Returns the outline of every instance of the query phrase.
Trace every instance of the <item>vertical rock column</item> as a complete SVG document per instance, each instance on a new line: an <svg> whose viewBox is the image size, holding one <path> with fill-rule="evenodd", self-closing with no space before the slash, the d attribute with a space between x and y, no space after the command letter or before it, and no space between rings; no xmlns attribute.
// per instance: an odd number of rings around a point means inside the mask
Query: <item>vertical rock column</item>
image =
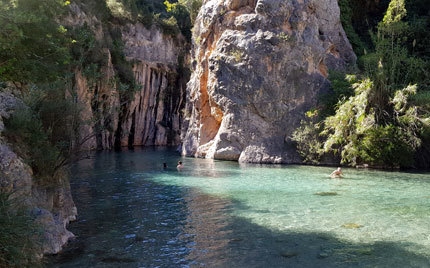
<svg viewBox="0 0 430 268"><path fill-rule="evenodd" d="M111 52L107 47L103 49L107 64L100 69L101 78L86 78L81 70L75 70L75 89L77 93L77 100L82 104L82 118L85 123L80 130L78 143L82 144L83 149L112 149L116 147L126 147L156 145L180 145L180 135L182 120L182 113L185 103L185 85L188 79L187 72L182 72L179 59L186 57L186 49L187 43L181 35L175 37L163 35L157 27L146 28L143 24L137 22L116 26L121 32L121 41L124 45L123 52L127 61L133 66L134 79L139 89L135 92L120 92L117 88L118 73L116 66L112 63ZM103 36L107 31L103 29L104 25L94 17L88 16L75 5L75 20L69 19L75 25L81 25L86 23L95 31L95 35L99 42L103 44ZM126 98L123 94L131 94Z"/></svg>
<svg viewBox="0 0 430 268"><path fill-rule="evenodd" d="M107 65L102 67L100 73L104 75L101 79L94 80L84 76L80 70L75 70L75 90L77 94L77 100L81 105L81 116L83 123L79 132L79 142L83 150L104 149L113 149L115 141L115 131L118 124L120 103L119 99L119 95L116 89L116 84L114 83L115 73L114 67L111 60L111 55L109 49L104 49L104 54L107 58Z"/></svg>
<svg viewBox="0 0 430 268"><path fill-rule="evenodd" d="M345 34L340 22L339 8L336 0L295 0L291 1L275 0L220 0L218 1L204 1L193 29L193 72L187 87L187 104L182 135L183 142L182 154L190 156L263 163L289 163L299 161L293 149L285 142L285 138L291 134L304 116L304 112L317 104L318 95L329 90L328 70L344 70L347 65L355 62L355 56Z"/></svg>
<svg viewBox="0 0 430 268"><path fill-rule="evenodd" d="M135 93L133 101L127 105L124 115L121 120L121 146L161 145L178 145L180 137L180 112L183 102L184 89L179 74L172 70L153 67L145 63L139 63L134 65L134 72L137 84L141 86L141 90Z"/></svg>

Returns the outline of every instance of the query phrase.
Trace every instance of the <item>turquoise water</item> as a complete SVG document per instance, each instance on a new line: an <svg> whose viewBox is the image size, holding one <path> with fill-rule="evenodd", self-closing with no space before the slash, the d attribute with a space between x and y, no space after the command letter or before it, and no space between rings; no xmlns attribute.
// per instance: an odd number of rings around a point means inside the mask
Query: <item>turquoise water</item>
<svg viewBox="0 0 430 268"><path fill-rule="evenodd" d="M78 236L61 255L48 259L49 267L430 267L430 174L423 174L345 169L345 179L331 179L327 176L334 168L303 166L257 165L189 158L181 158L171 149L145 148L132 151L96 153L92 158L79 162L73 169L72 189L79 215L77 221L68 228ZM180 173L175 168L177 160L183 160L185 168ZM167 162L169 168L163 171L162 162Z"/></svg>

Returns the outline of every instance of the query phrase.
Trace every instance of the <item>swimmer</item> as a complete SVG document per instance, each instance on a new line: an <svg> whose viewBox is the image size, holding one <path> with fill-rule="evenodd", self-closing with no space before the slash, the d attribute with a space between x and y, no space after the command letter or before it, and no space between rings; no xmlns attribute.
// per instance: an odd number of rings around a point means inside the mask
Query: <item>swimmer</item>
<svg viewBox="0 0 430 268"><path fill-rule="evenodd" d="M163 163L163 169L167 169L168 168L167 163Z"/></svg>
<svg viewBox="0 0 430 268"><path fill-rule="evenodd" d="M181 171L184 167L181 161L178 161L178 163L177 167L178 171Z"/></svg>
<svg viewBox="0 0 430 268"><path fill-rule="evenodd" d="M335 178L342 178L343 173L340 167L337 168L337 169L333 171L330 175L330 177L334 179Z"/></svg>

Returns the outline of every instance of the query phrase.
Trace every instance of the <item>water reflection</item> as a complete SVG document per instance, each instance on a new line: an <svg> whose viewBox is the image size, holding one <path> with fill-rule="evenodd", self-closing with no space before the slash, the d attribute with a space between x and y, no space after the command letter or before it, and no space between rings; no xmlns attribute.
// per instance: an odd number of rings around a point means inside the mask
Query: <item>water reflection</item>
<svg viewBox="0 0 430 268"><path fill-rule="evenodd" d="M182 159L186 168L181 172L176 171L176 163L180 157L171 149L149 148L125 152L97 153L94 158L82 161L75 167L72 188L79 214L77 222L71 224L70 228L78 237L62 254L47 260L50 267L311 267L429 267L429 257L430 241L428 225L402 226L412 230L411 235L422 234L420 239L403 237L408 241L390 241L389 236L394 234L386 232L390 220L400 225L417 218L429 219L427 192L414 192L413 196L398 197L400 192L406 190L397 184L383 188L387 191L385 199L371 199L381 189L377 180L362 180L363 173L355 173L351 169L348 179L343 181L328 180L325 173L318 168L308 167L282 167L267 169L253 165L240 166L236 163L199 159ZM379 241L365 235L373 235L366 222L363 229L343 229L339 226L350 216L342 206L357 203L363 200L372 200L366 203L379 209L385 208L388 215L394 215L380 222L380 233L386 233L387 239ZM355 235L358 241L341 239L338 234ZM337 192L336 196L315 195L316 192ZM352 183L365 191L352 194L354 188L349 188ZM336 215L343 215L338 224L330 221ZM362 213L374 213L366 207L360 207ZM389 174L395 179L401 180L402 175L398 175ZM166 170L161 169L164 162L170 167ZM318 224L324 227L326 231L318 231ZM358 210L350 207L352 215ZM284 176L287 170L291 177Z"/></svg>

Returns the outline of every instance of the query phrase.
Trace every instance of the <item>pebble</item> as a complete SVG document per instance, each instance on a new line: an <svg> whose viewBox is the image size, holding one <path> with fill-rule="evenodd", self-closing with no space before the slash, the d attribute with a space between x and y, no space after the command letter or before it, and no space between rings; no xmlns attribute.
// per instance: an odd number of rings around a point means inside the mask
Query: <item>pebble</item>
<svg viewBox="0 0 430 268"><path fill-rule="evenodd" d="M297 252L282 252L281 255L282 256L286 258L291 258L299 255L299 253Z"/></svg>

